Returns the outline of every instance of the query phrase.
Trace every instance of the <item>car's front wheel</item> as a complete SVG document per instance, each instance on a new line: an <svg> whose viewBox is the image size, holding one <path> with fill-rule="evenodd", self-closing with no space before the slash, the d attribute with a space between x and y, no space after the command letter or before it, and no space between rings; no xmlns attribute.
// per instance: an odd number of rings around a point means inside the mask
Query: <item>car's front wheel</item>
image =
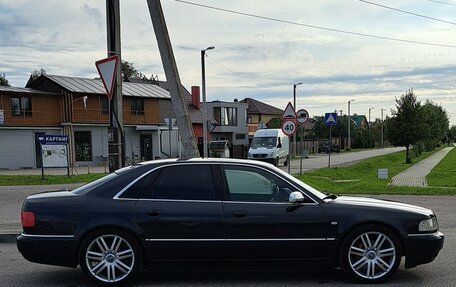
<svg viewBox="0 0 456 287"><path fill-rule="evenodd" d="M122 285L134 278L141 269L142 256L141 249L135 238L127 232L122 230L110 229L102 229L89 234L82 243L79 254L79 262L82 270L87 276L98 284L110 286L117 286Z"/></svg>
<svg viewBox="0 0 456 287"><path fill-rule="evenodd" d="M400 263L402 254L401 245L395 234L385 227L374 225L369 225L358 228L349 234L343 243L341 250L341 266L345 273L350 277L358 281L365 283L378 283L387 279L395 273Z"/></svg>

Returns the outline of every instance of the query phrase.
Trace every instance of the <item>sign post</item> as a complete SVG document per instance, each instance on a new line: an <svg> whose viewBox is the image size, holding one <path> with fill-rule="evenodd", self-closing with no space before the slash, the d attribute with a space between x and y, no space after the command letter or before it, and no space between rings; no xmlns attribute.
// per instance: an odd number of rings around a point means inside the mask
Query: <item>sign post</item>
<svg viewBox="0 0 456 287"><path fill-rule="evenodd" d="M296 124L297 115L291 103L292 102L289 102L286 107L282 115L282 130L289 138L289 144L291 141L291 137L295 134L297 129ZM291 165L289 153L290 149L289 150L287 157L288 173L290 174Z"/></svg>
<svg viewBox="0 0 456 287"><path fill-rule="evenodd" d="M332 140L331 127L337 124L337 113L326 113L325 116L325 124L329 126L329 143L328 162L328 168L330 168L331 164L331 154Z"/></svg>
<svg viewBox="0 0 456 287"><path fill-rule="evenodd" d="M304 109L301 109L297 111L297 120L300 125L300 176L302 173L302 167L303 153L302 142L303 144L303 139L304 123L308 121L309 117L309 116L308 112Z"/></svg>
<svg viewBox="0 0 456 287"><path fill-rule="evenodd" d="M174 118L164 118L165 122L168 127L169 141L169 155L170 159L172 157L172 153L171 136L171 132L174 125L176 121L176 119Z"/></svg>

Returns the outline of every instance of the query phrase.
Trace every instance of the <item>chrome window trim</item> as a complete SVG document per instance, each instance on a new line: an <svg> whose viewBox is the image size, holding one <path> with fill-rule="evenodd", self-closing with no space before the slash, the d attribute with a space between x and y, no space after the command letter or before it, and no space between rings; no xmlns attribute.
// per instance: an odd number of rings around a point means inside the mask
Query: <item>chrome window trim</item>
<svg viewBox="0 0 456 287"><path fill-rule="evenodd" d="M215 241L213 242L228 241L235 242L239 241L243 242L250 241L333 241L337 239L333 238L262 238L254 239L256 238L251 239L247 238L231 239L230 238L226 239L206 239L190 238L186 239L178 238L174 239L166 238L149 238L144 240L151 242L187 242L185 241L192 242L208 242Z"/></svg>
<svg viewBox="0 0 456 287"><path fill-rule="evenodd" d="M309 191L303 191L295 185L288 180L279 175L273 173L269 170L261 166L251 165L243 163L235 163L213 162L215 163L209 162L175 162L158 166L152 169L138 177L126 186L113 197L113 199L118 200L123 198L119 198L123 193L140 180L144 177L157 170L160 168L163 168L171 166L180 165L218 165L222 166L226 165L247 167L256 168L260 169L279 178L287 183L292 186L298 191L302 192L305 196L318 205L317 201L307 194L308 192L313 193ZM141 200L147 200L145 199L138 199ZM137 198L132 200L138 200ZM260 203L259 201L254 203ZM130 199L126 198L125 199L129 200ZM209 201L212 202L214 201Z"/></svg>
<svg viewBox="0 0 456 287"><path fill-rule="evenodd" d="M189 200L171 199L146 199L148 198L140 199L122 198L117 199L120 200L127 200L144 201L148 201L167 202L183 202L202 203L216 203L220 204L222 202L219 200Z"/></svg>
<svg viewBox="0 0 456 287"><path fill-rule="evenodd" d="M29 237L46 238L73 238L76 236L72 235L44 235L28 234L22 233L20 234L24 237Z"/></svg>

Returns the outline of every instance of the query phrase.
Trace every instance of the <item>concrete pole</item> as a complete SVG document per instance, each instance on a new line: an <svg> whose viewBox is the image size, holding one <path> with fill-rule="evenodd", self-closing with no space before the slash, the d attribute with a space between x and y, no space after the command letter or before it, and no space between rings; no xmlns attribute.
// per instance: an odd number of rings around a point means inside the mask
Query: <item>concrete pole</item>
<svg viewBox="0 0 456 287"><path fill-rule="evenodd" d="M187 105L183 94L182 87L170 40L161 4L159 0L149 0L147 1L152 22L161 56L164 69L168 84L170 94L179 128L183 149L182 158L190 158L199 157L199 153L187 107Z"/></svg>
<svg viewBox="0 0 456 287"><path fill-rule="evenodd" d="M114 142L108 143L109 149L108 151L110 159L112 159L113 165L110 164L110 172L111 172L125 165L125 151L123 127L123 109L122 86L121 61L121 46L120 23L120 15L119 0L106 0L107 28L107 51L108 56L118 55L119 61L115 74L115 84L113 88L113 92L112 99L110 103L110 128L114 128Z"/></svg>
<svg viewBox="0 0 456 287"><path fill-rule="evenodd" d="M383 119L383 113L384 109L382 107L381 112L381 146L383 149L384 145L384 137L383 132L384 134Z"/></svg>
<svg viewBox="0 0 456 287"><path fill-rule="evenodd" d="M302 82L300 82L296 84L293 84L293 108L296 113L296 88L297 86L302 84ZM297 152L296 137L296 133L294 133L293 136L293 155L295 155L296 157Z"/></svg>
<svg viewBox="0 0 456 287"><path fill-rule="evenodd" d="M207 133L208 129L207 122L207 112L206 87L205 66L205 60L206 54L204 53L208 50L214 49L215 48L211 46L203 50L201 50L201 56L202 78L202 89L203 111L203 157L206 158L208 157L208 138Z"/></svg>
<svg viewBox="0 0 456 287"><path fill-rule="evenodd" d="M349 151L351 149L350 145L351 141L350 136L351 138L350 131L351 124L350 113L350 101L348 101L348 136L347 140L348 142L347 147Z"/></svg>

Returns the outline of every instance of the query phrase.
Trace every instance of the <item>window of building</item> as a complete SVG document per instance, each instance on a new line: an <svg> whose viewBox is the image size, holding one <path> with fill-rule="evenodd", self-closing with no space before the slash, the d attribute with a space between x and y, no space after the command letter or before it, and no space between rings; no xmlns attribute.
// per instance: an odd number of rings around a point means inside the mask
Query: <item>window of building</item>
<svg viewBox="0 0 456 287"><path fill-rule="evenodd" d="M76 131L74 132L75 144L75 149L76 161L92 161L92 147L91 132L89 131Z"/></svg>
<svg viewBox="0 0 456 287"><path fill-rule="evenodd" d="M209 165L179 165L162 168L158 171L159 173L151 186L150 184L147 191L145 191L144 196L148 198L157 199L186 200L214 200L214 195L211 174L211 170Z"/></svg>
<svg viewBox="0 0 456 287"><path fill-rule="evenodd" d="M144 100L141 98L131 98L131 114L138 115L144 115Z"/></svg>
<svg viewBox="0 0 456 287"><path fill-rule="evenodd" d="M108 98L105 96L101 96L101 113L104 114L109 114L109 107Z"/></svg>
<svg viewBox="0 0 456 287"><path fill-rule="evenodd" d="M237 108L233 107L215 107L213 110L214 117L219 124L219 125L224 126L237 126Z"/></svg>
<svg viewBox="0 0 456 287"><path fill-rule="evenodd" d="M235 136L236 140L244 140L246 138L246 134L236 134Z"/></svg>
<svg viewBox="0 0 456 287"><path fill-rule="evenodd" d="M12 116L32 116L32 111L31 98L29 97L12 97L11 100L11 108Z"/></svg>

